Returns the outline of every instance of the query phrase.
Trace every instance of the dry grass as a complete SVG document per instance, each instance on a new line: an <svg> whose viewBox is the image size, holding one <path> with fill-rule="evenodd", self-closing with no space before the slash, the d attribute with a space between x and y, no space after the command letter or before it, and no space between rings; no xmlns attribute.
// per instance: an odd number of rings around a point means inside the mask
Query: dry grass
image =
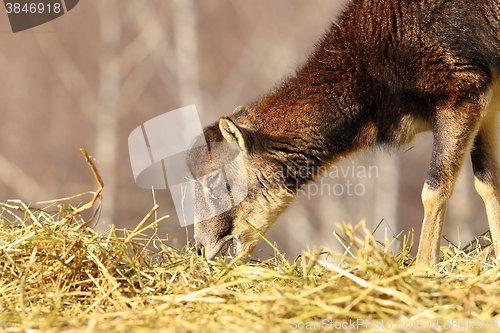
<svg viewBox="0 0 500 333"><path fill-rule="evenodd" d="M270 260L246 264L221 260L209 262L195 255L192 248L179 250L166 246L164 241L156 236L145 236L146 229L154 230L154 207L134 231L119 231L112 228L107 234L99 234L88 226L93 217L83 220L81 212L92 207L99 195L95 193L89 204L74 208L59 201L50 202L45 209L34 208L18 201L3 202L0 226L0 332L277 332L298 331L299 325L322 323L309 331L325 331L329 328L347 327L344 331L370 331L379 331L390 326L394 332L398 323L408 326L402 331L445 331L448 325L456 331L464 331L482 326L485 331L497 331L500 327L500 304L499 265L479 245L466 251L449 248L444 249L445 257L433 277L416 277L407 246L397 256L383 250L361 223L355 227L342 225L346 254L340 255L325 249L320 253L308 252L291 262L284 259L280 253Z"/></svg>

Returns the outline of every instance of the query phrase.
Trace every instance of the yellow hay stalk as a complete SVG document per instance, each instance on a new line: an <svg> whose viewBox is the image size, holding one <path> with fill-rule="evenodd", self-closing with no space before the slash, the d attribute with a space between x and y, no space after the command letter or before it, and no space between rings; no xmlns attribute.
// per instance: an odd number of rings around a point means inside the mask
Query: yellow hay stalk
<svg viewBox="0 0 500 333"><path fill-rule="evenodd" d="M66 204L66 199L45 202L46 208L38 208L19 201L1 202L0 229L0 332L231 332L348 331L437 331L482 329L489 332L500 329L500 302L499 265L480 244L464 251L451 247L443 248L444 259L430 277L414 277L413 259L409 255L409 238L403 239L403 251L395 256L386 246L380 246L363 224L339 226L344 236L338 236L347 251L342 255L326 249L317 252L309 251L291 261L277 251L273 259L248 263L220 259L208 262L195 254L192 247L179 250L169 246L155 234L146 237L146 231L164 218L151 221L158 207L154 207L133 231L111 229L105 234L98 233L88 226L95 215L103 184L90 158L83 153L100 185L89 203L75 207ZM82 213L94 209L94 214L86 221Z"/></svg>

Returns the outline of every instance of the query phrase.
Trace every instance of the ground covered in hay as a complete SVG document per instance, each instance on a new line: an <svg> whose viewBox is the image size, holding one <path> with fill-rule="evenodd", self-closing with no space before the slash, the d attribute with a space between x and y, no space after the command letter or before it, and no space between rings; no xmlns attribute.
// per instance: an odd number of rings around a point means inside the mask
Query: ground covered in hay
<svg viewBox="0 0 500 333"><path fill-rule="evenodd" d="M27 207L23 202L11 201L0 205L2 209L0 230L0 332L227 332L281 332L301 330L323 331L342 328L348 331L391 329L405 331L443 331L447 328L466 331L470 328L500 330L499 315L500 302L499 267L479 249L470 253L448 250L438 273L431 277L415 277L411 259L405 252L397 256L384 252L371 236L362 230L361 224L356 227L345 227L346 243L351 245L341 263L333 263L341 256L326 249L320 253L308 252L293 261L284 260L279 253L271 260L246 264L224 260L209 262L195 255L190 248L178 250L168 246L156 236L143 237L145 225L151 214L133 231L111 230L104 234L97 233L71 208L63 206L38 209Z"/></svg>
<svg viewBox="0 0 500 333"><path fill-rule="evenodd" d="M194 254L192 248L180 249L172 248L155 234L155 224L162 219L155 216L156 205L132 231L111 229L105 234L95 232L90 226L97 218L90 213L99 195L99 190L89 204L73 207L63 201L55 201L33 207L19 201L1 202L0 229L0 332L214 332L369 331L429 332L438 331L500 330L500 267L488 254L489 249L473 245L465 251L444 247L444 258L436 271L429 272L427 277L417 277L406 245L402 253L395 255L376 242L361 224L354 227L342 225L345 253L341 255L325 249L320 252L307 252L293 260L287 260L278 251L271 260L246 263L228 259L208 262Z"/></svg>

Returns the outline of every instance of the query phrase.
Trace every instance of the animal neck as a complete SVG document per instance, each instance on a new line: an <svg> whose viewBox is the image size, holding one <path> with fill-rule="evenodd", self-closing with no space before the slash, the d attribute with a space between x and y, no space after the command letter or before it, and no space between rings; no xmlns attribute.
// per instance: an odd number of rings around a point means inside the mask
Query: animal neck
<svg viewBox="0 0 500 333"><path fill-rule="evenodd" d="M352 64L352 54L348 54L348 48L343 48L343 43L340 39L338 43L320 44L305 64L294 76L287 79L279 86L261 100L243 112L244 121L249 129L254 128L259 137L260 145L270 153L287 171L287 182L298 188L316 176L341 157L367 144L371 140L366 140L360 145L360 131L366 122L367 112L360 112L366 108L366 103L360 96L365 89L358 84L357 73Z"/></svg>

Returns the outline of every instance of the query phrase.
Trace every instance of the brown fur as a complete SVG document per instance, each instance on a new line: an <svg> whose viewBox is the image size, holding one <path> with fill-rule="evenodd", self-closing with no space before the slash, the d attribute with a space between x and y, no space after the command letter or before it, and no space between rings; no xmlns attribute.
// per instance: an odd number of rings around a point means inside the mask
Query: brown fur
<svg viewBox="0 0 500 333"><path fill-rule="evenodd" d="M292 76L256 103L237 109L231 117L222 117L219 122L204 130L207 141L231 142L240 146L244 157L249 195L231 210L195 224L195 238L199 246L205 248L207 258L215 256L223 244L232 240L237 252L251 252L260 240L247 221L264 234L288 206L302 186L317 176L322 167L330 165L349 153L378 144L397 146L409 142L420 131L432 130L434 137L432 159L422 195L425 215L417 259L418 264L433 265L438 261L440 239L446 206L466 153L471 152L477 190L485 202L496 253L500 255L500 202L498 174L495 115L498 105L497 77L500 71L500 0L353 0L318 44L306 63ZM191 156L189 162L194 174L207 163ZM207 197L197 196L200 208L207 204Z"/></svg>

